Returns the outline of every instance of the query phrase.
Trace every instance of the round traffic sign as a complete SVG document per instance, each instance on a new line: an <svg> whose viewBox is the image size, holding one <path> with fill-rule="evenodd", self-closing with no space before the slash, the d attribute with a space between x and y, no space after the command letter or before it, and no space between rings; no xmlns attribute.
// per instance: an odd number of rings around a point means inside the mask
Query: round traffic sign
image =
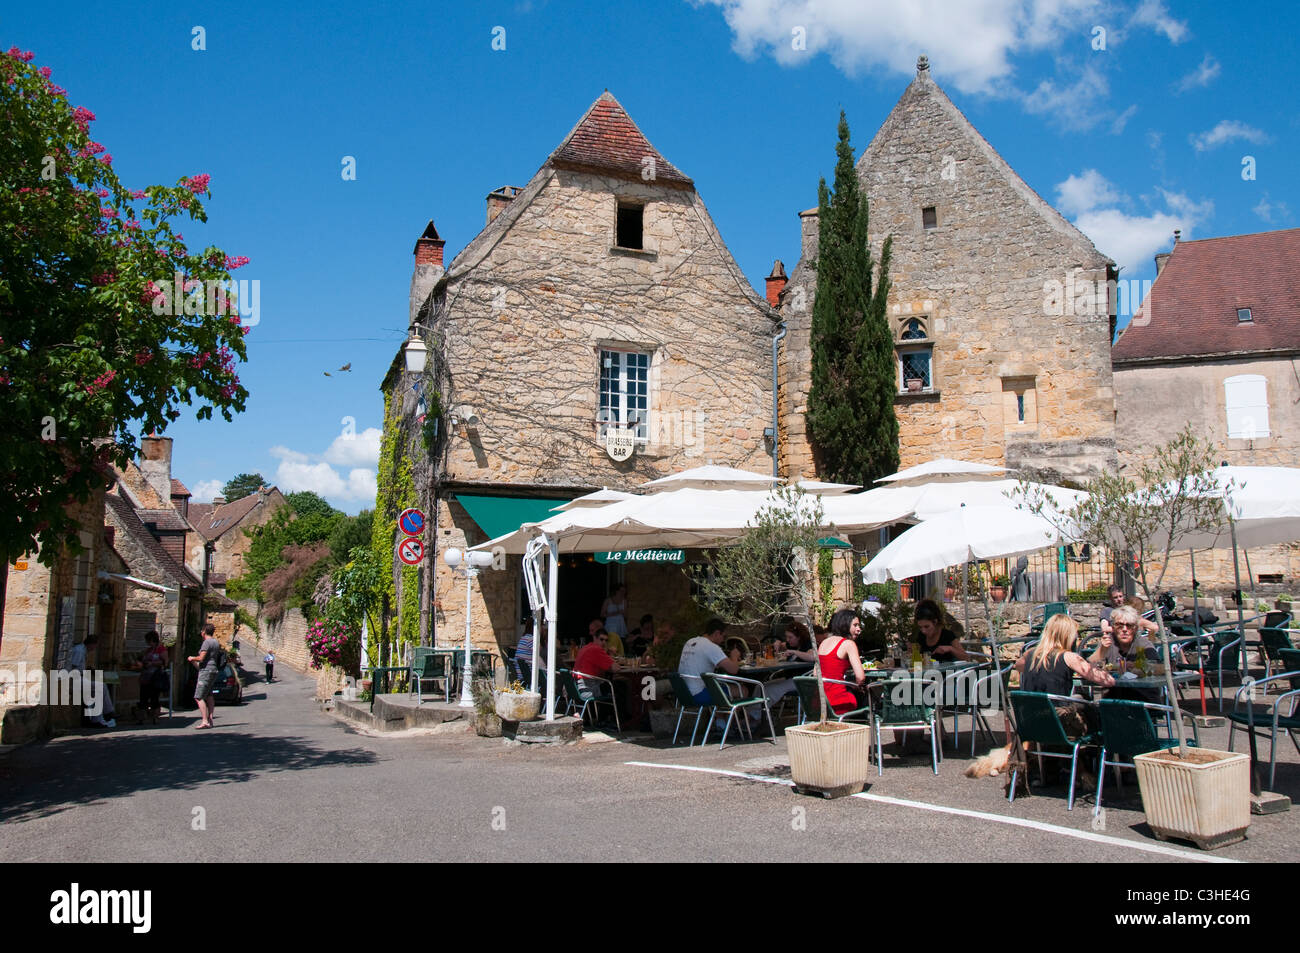
<svg viewBox="0 0 1300 953"><path fill-rule="evenodd" d="M398 545L398 555L402 562L408 565L416 565L423 559L423 543L417 538L404 538Z"/></svg>
<svg viewBox="0 0 1300 953"><path fill-rule="evenodd" d="M418 536L423 532L425 517L422 511L417 508L410 508L403 510L398 519L399 527L404 534L411 536Z"/></svg>

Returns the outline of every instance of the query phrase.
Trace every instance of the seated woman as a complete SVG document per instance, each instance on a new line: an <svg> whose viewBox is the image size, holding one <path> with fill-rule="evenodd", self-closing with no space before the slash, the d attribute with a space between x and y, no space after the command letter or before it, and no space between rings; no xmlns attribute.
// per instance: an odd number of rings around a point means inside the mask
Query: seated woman
<svg viewBox="0 0 1300 953"><path fill-rule="evenodd" d="M1066 696L1072 696L1074 675L1102 687L1114 687L1115 679L1103 669L1097 668L1073 650L1077 641L1078 624L1066 614L1056 614L1048 620L1039 641L1032 651L1021 655L1013 667L1021 673L1020 690ZM1062 705L1056 709L1067 735L1076 738L1097 727L1095 710L1090 706Z"/></svg>
<svg viewBox="0 0 1300 953"><path fill-rule="evenodd" d="M780 647L787 659L808 662L814 662L814 654L812 650L812 640L806 627L802 623L792 622L785 627L784 634L784 645Z"/></svg>
<svg viewBox="0 0 1300 953"><path fill-rule="evenodd" d="M944 626L943 612L934 600L926 599L917 604L915 618L920 637L918 641L922 653L928 653L937 661L945 662L966 660L970 657L963 647L957 634L951 629Z"/></svg>
<svg viewBox="0 0 1300 953"><path fill-rule="evenodd" d="M817 647L823 678L852 681L861 686L866 676L860 660L856 639L861 632L861 621L855 609L839 609L832 618L829 632ZM863 707L863 703L844 685L826 683L825 688L827 703L835 715ZM852 678L847 678L851 670Z"/></svg>

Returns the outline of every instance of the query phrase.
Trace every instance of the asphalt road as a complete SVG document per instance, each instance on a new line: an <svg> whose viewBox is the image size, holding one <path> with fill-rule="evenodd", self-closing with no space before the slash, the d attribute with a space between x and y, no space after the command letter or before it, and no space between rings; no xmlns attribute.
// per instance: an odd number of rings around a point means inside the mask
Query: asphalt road
<svg viewBox="0 0 1300 953"><path fill-rule="evenodd" d="M1067 813L1062 787L1007 805L1000 779L970 780L961 775L969 757L950 751L936 779L922 753L899 759L886 747L886 769L862 797L828 801L796 795L788 788L784 741L689 749L645 741L549 747L520 746L458 732L379 737L360 734L317 708L309 680L282 667L281 681L268 686L250 673L243 706L218 708L215 731L195 731L193 713L151 726L70 734L0 756L0 862L46 861L559 861L901 861L1198 862L1206 860L1290 861L1297 854L1299 811L1255 819L1248 841L1206 855L1189 845L1157 843L1145 826L1134 779L1108 796L1104 828L1094 826L1090 801ZM1300 766L1293 753L1278 771L1278 790L1300 797Z"/></svg>

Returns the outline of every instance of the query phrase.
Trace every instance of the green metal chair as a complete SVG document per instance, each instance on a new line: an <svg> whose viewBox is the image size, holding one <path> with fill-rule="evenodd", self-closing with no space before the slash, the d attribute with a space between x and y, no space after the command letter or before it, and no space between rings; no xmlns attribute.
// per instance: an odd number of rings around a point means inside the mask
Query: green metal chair
<svg viewBox="0 0 1300 953"><path fill-rule="evenodd" d="M694 745L696 735L702 718L712 718L713 706L709 705L701 705L694 700L694 694L684 678L678 672L669 672L668 677L675 699L678 716L672 742L675 746L683 717L690 712L694 712L696 716L692 731L690 745Z"/></svg>
<svg viewBox="0 0 1300 953"><path fill-rule="evenodd" d="M1104 699L1099 704L1101 732L1101 753L1094 816L1101 811L1105 769L1108 765L1115 769L1117 783L1121 783L1119 768L1134 768L1133 758L1137 755L1177 747L1177 739L1161 739L1150 715L1151 710L1163 711L1167 720L1175 716L1174 707L1130 700ZM1193 721L1193 740L1188 744L1199 745L1199 733ZM1116 756L1116 760L1107 760L1108 754Z"/></svg>
<svg viewBox="0 0 1300 953"><path fill-rule="evenodd" d="M939 727L936 720L934 707L915 703L914 694L923 691L925 683L918 679L910 678L894 678L878 683L880 692L879 707L873 712L873 733L875 737L877 755L878 775L883 775L883 752L882 729L905 732L916 730L928 730L931 738L933 772L938 775L938 764L942 758L938 738Z"/></svg>
<svg viewBox="0 0 1300 953"><path fill-rule="evenodd" d="M742 731L749 729L748 709L759 705L767 717L771 743L776 744L776 736L770 708L763 683L757 680L705 672L700 676L708 690L715 710L719 716L725 710L728 716L719 748L725 747L726 736L737 713L741 714ZM746 698L732 698L728 688L733 685L739 687L750 686L756 694ZM712 717L706 724L706 731L702 745L706 744L712 725Z"/></svg>
<svg viewBox="0 0 1300 953"><path fill-rule="evenodd" d="M1216 676L1220 712L1224 711L1223 678L1225 671L1240 678L1241 658L1244 636L1238 629L1232 628L1220 631L1204 629L1201 638L1195 643L1199 662L1195 667L1204 674Z"/></svg>
<svg viewBox="0 0 1300 953"><path fill-rule="evenodd" d="M1278 730L1285 730L1300 754L1300 745L1296 733L1300 728L1300 715L1297 711L1297 701L1300 697L1300 688L1295 688L1276 697L1270 713L1262 712L1256 713L1254 709L1255 691L1273 681L1285 681L1294 686L1300 679L1300 651L1286 648L1280 652L1282 666L1288 671L1260 680L1242 685L1236 692L1233 709L1227 716L1230 722L1229 751L1233 751L1235 731L1239 725L1246 731L1258 736L1267 733L1270 744L1270 761L1269 788L1273 788L1276 766L1276 744ZM1282 715L1284 703L1290 699L1290 712ZM1243 695L1247 704L1242 707Z"/></svg>
<svg viewBox="0 0 1300 953"><path fill-rule="evenodd" d="M1056 704L1086 704L1075 698L1044 693L1012 691L1010 697L1014 709L1018 734L1022 742L1033 742L1039 745L1038 755L1041 775L1043 756L1067 759L1072 763L1068 801L1068 811L1073 809L1077 772L1078 752L1081 747L1098 744L1095 735L1085 734L1075 741L1068 738L1056 710ZM1014 801L1018 768L1013 770L1009 793L1009 801ZM1069 754L1042 750L1044 745L1071 749ZM1026 784L1028 787L1028 772L1026 772Z"/></svg>
<svg viewBox="0 0 1300 953"><path fill-rule="evenodd" d="M558 669L557 675L563 687L567 699L566 714L576 708L580 708L579 716L584 722L588 708L592 708L594 713L599 713L599 705L608 705L613 712L617 731L621 735L621 726L612 690L612 683L599 677L565 669ZM606 694L599 694L584 685L592 681L602 683L610 688ZM583 679L582 685L578 682L579 677Z"/></svg>
<svg viewBox="0 0 1300 953"><path fill-rule="evenodd" d="M423 704L423 682L441 680L444 684L443 694L446 702L450 703L452 674L448 664L448 658L445 654L435 653L429 647L414 647L410 668L410 678L412 690L416 696L417 707Z"/></svg>
<svg viewBox="0 0 1300 953"><path fill-rule="evenodd" d="M1271 676L1275 666L1280 666L1282 661L1280 652L1284 650L1293 650L1289 629L1281 627L1261 627L1259 631L1261 644L1265 663L1265 678Z"/></svg>
<svg viewBox="0 0 1300 953"><path fill-rule="evenodd" d="M1029 612L1030 634L1040 634L1047 620L1057 614L1069 614L1069 602L1051 602L1038 606L1031 607Z"/></svg>
<svg viewBox="0 0 1300 953"><path fill-rule="evenodd" d="M1010 689L1010 678L1013 668L1011 664L1007 664L998 671L989 672L977 678L971 688L971 693L966 702L971 719L971 757L975 756L978 733L986 734L991 744L997 744L996 736L983 713L986 708L1001 708ZM954 711L954 736L959 734L957 716L960 712L960 706L955 706ZM996 703L989 706L989 700Z"/></svg>
<svg viewBox="0 0 1300 953"><path fill-rule="evenodd" d="M799 724L805 724L810 717L816 717L820 711L820 694L815 676L796 676L793 680L795 684L800 704ZM866 723L871 724L872 712L869 694L864 692L867 697L865 705L840 714L831 713L836 721L862 720ZM824 683L841 685L853 690L859 688L856 683L842 680L826 678Z"/></svg>

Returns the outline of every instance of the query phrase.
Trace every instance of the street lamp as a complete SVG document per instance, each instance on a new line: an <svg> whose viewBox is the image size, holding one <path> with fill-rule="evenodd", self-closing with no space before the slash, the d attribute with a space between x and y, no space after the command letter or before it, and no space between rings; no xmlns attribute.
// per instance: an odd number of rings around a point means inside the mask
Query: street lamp
<svg viewBox="0 0 1300 953"><path fill-rule="evenodd" d="M488 568L494 559L491 553L478 551L463 551L457 548L448 548L444 553L444 561L452 570L463 573L466 579L464 659L462 673L462 687L459 708L473 708L473 699L470 686L471 674L471 598L472 582L481 569Z"/></svg>
<svg viewBox="0 0 1300 953"><path fill-rule="evenodd" d="M404 358L407 371L413 374L422 374L426 366L428 349L422 339L414 333L404 347Z"/></svg>

